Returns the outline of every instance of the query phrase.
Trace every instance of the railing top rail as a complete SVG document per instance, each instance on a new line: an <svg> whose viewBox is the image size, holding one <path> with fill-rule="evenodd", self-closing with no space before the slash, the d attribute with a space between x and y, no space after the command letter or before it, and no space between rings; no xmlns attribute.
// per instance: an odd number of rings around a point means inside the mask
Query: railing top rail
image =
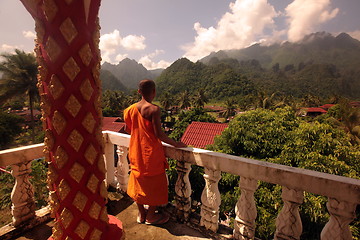
<svg viewBox="0 0 360 240"><path fill-rule="evenodd" d="M308 192L334 198L341 200L360 204L360 180L336 175L329 174L272 163L251 159L200 149L194 148L187 148L177 149L164 143L167 157L188 162L193 164L211 169L229 173L240 176L263 181L288 187L289 188ZM107 141L117 145L128 146L130 135L106 131L105 130L104 134Z"/></svg>
<svg viewBox="0 0 360 240"><path fill-rule="evenodd" d="M44 147L43 143L39 144L37 144L20 147L11 149L8 149L0 151L0 166L7 166L24 162L43 157L44 155L43 151Z"/></svg>

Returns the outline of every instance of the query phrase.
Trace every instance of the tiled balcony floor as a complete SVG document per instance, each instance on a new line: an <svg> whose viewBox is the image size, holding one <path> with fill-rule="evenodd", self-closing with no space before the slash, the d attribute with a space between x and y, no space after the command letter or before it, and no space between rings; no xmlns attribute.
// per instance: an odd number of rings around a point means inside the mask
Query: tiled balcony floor
<svg viewBox="0 0 360 240"><path fill-rule="evenodd" d="M125 240L170 240L174 239L183 240L198 240L213 239L212 237L206 236L184 224L178 223L172 219L167 223L161 226L152 226L136 223L137 209L137 205L127 198L121 197L120 199L109 195L108 214L114 215L122 221L125 232ZM47 240L51 233L51 229L53 225L53 221L51 221L34 228L30 231L23 234L22 236L14 239L21 240ZM121 194L117 194L118 197Z"/></svg>

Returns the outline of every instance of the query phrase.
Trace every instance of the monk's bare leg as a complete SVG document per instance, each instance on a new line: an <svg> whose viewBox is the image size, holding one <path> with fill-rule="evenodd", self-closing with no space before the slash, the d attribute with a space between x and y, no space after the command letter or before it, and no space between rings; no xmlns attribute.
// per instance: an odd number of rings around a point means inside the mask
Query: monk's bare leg
<svg viewBox="0 0 360 240"><path fill-rule="evenodd" d="M169 221L169 215L165 214L167 213L156 212L157 208L157 206L149 206L148 211L146 217L146 224L155 224L153 225L159 224L163 224Z"/></svg>
<svg viewBox="0 0 360 240"><path fill-rule="evenodd" d="M147 214L147 212L144 206L144 205L137 203L138 208L139 212L137 220L138 223L145 223L146 218Z"/></svg>

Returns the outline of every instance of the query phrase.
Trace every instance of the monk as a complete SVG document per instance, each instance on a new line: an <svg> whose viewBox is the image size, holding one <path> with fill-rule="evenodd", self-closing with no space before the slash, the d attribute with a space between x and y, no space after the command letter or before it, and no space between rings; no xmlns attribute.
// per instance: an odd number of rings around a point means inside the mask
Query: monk
<svg viewBox="0 0 360 240"><path fill-rule="evenodd" d="M131 135L129 149L129 157L131 172L129 178L127 193L137 204L139 211L137 221L139 223L152 224L156 225L166 223L169 219L168 215L159 211L156 211L158 206L163 205L168 203L168 184L165 170L169 167L165 155L161 141L179 148L186 147L184 143L175 141L167 136L163 131L161 127L160 116L160 109L157 105L151 104L156 95L156 90L154 81L146 79L141 81L140 80L138 92L142 95L142 99L138 102L125 109L124 114L124 118L126 125L126 131ZM146 211L144 205L149 205Z"/></svg>

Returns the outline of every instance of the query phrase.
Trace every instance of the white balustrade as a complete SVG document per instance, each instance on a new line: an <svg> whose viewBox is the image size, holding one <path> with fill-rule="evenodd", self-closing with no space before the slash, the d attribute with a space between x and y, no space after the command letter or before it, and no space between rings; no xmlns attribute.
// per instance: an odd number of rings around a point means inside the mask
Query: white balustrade
<svg viewBox="0 0 360 240"><path fill-rule="evenodd" d="M297 191L293 189L290 189L286 187L283 187L282 196L283 202L284 200L284 205L281 211L276 220L276 226L275 239L300 239L302 231L302 225L300 216L299 211L299 206L303 203L304 195L303 191Z"/></svg>
<svg viewBox="0 0 360 240"><path fill-rule="evenodd" d="M356 215L355 210L356 212L356 204L346 201L339 201L333 198L329 198L327 204L327 208L330 214L330 220L325 226L321 234L321 240L349 240L353 239L349 226L349 224L355 219Z"/></svg>
<svg viewBox="0 0 360 240"><path fill-rule="evenodd" d="M118 182L116 188L122 190L120 191L126 192L128 183L129 175L129 165L127 156L128 154L128 148L126 147L121 146L117 146L117 153L118 159L117 166L115 172L115 176Z"/></svg>
<svg viewBox="0 0 360 240"><path fill-rule="evenodd" d="M221 203L221 196L218 187L218 183L221 177L221 172L219 171L209 169L205 167L205 175L204 173L205 184L206 184L201 197L201 202L202 202L200 215L201 215L200 225L205 227L207 229L211 230L215 233L218 229L219 217L219 207Z"/></svg>
<svg viewBox="0 0 360 240"><path fill-rule="evenodd" d="M303 201L304 192L320 195L328 198L327 208L331 218L321 233L321 240L339 239L350 240L352 237L349 225L356 217L355 210L360 201L360 180L280 165L276 164L193 148L177 149L164 143L166 157L177 160L178 177L175 188L176 196L176 208L178 219L189 223L191 208L191 185L189 179L192 164L205 168L205 188L202 194L202 200L200 224L213 231L218 230L218 222L220 199L220 194L217 186L219 181L221 172L224 172L240 176L240 187L241 195L235 207L236 216L234 224L234 239L254 239L255 233L255 220L257 214L254 197L258 180L282 186L283 190L282 195L284 205L276 220L276 226L275 239L300 239L302 231L302 225L298 210ZM43 143L25 147L0 151L0 166L12 166L12 172L16 179L16 183L12 194L14 222L17 226L33 216L33 191L27 177L30 171L31 161L44 156L43 149ZM127 150L129 146L129 135L105 131L103 135L105 140L105 152L104 156L108 173L106 179L108 185L112 185L123 191L126 190L128 175ZM118 163L116 169L114 162L114 145L117 145Z"/></svg>
<svg viewBox="0 0 360 240"><path fill-rule="evenodd" d="M40 158L44 156L43 152L44 144L37 144L24 147L17 148L0 151L0 166L11 166L12 169L11 173L15 179L15 184L12 191L11 196L12 205L11 209L12 217L12 222L15 227L21 226L25 222L34 218L35 216L35 212L34 191L29 179L31 171L31 164L32 160Z"/></svg>
<svg viewBox="0 0 360 240"><path fill-rule="evenodd" d="M176 205L177 219L180 221L188 221L191 208L191 186L189 178L189 174L191 169L191 164L183 161L179 161L178 160L176 169L177 169L178 176L175 187L176 196L175 197Z"/></svg>
<svg viewBox="0 0 360 240"><path fill-rule="evenodd" d="M250 239L254 239L255 233L255 221L257 214L257 212L254 197L254 193L257 188L257 180L243 177L241 177L239 183L241 194L239 199L236 205L235 210L236 216L234 224L234 237L237 239L243 239L241 240Z"/></svg>

